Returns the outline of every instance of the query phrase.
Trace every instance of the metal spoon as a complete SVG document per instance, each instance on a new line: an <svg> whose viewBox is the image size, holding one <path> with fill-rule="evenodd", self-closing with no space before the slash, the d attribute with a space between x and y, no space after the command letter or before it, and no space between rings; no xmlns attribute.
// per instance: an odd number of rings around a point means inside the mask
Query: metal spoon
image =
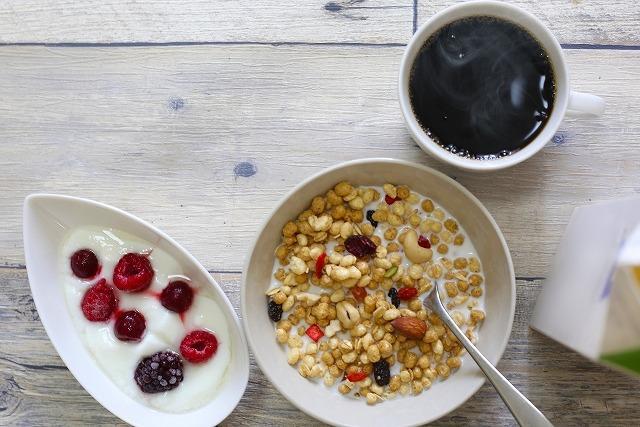
<svg viewBox="0 0 640 427"><path fill-rule="evenodd" d="M522 426L554 426L524 395L523 395L490 363L472 343L452 319L443 305L439 297L438 285L430 292L423 301L423 305L437 314L465 348L492 384L518 423Z"/></svg>

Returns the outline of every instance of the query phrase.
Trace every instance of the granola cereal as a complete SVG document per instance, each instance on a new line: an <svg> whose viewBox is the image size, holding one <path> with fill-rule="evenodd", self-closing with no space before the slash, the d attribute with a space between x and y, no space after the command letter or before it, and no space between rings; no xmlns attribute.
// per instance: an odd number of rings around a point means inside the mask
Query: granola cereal
<svg viewBox="0 0 640 427"><path fill-rule="evenodd" d="M421 393L437 380L444 380L461 367L464 349L436 314L422 307L422 295L439 285L446 306L455 321L474 343L478 338L478 329L485 318L483 298L484 279L480 260L462 225L435 201L415 193L407 186L387 183L380 187L355 186L347 182L341 182L324 194L314 196L308 208L283 226L281 243L276 250L272 285L267 292L267 302L274 325L274 339L287 351L282 363L288 363L303 377L337 389L343 395L362 399L371 405L401 395ZM281 309L281 317L272 316Z"/></svg>

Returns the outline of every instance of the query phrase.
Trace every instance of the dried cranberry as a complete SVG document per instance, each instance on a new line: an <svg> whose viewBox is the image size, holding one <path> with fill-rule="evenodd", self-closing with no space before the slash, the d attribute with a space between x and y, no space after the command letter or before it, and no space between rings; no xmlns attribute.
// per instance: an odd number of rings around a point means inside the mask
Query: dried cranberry
<svg viewBox="0 0 640 427"><path fill-rule="evenodd" d="M388 195L385 195L385 201L388 205L392 205L394 203L398 200L398 198L394 198Z"/></svg>
<svg viewBox="0 0 640 427"><path fill-rule="evenodd" d="M376 251L376 246L374 242L368 237L363 235L353 235L345 240L344 245L347 251L358 258L374 254Z"/></svg>
<svg viewBox="0 0 640 427"><path fill-rule="evenodd" d="M351 292L356 301L361 302L365 299L367 295L367 291L364 288L356 286L356 287L351 288Z"/></svg>
<svg viewBox="0 0 640 427"><path fill-rule="evenodd" d="M75 276L84 279L91 278L97 275L100 267L98 259L94 252L88 249L81 249L72 254L70 261L70 266Z"/></svg>
<svg viewBox="0 0 640 427"><path fill-rule="evenodd" d="M418 239L418 245L424 248L431 248L431 244L428 238L424 237L425 236L420 235Z"/></svg>
<svg viewBox="0 0 640 427"><path fill-rule="evenodd" d="M404 287L398 290L398 298L401 300L410 300L414 298L418 295L418 291L416 288L408 287Z"/></svg>
<svg viewBox="0 0 640 427"><path fill-rule="evenodd" d="M135 342L140 341L143 334L146 328L146 324L145 317L139 312L135 310L131 310L120 313L117 318L114 327L115 336L122 341L133 341Z"/></svg>

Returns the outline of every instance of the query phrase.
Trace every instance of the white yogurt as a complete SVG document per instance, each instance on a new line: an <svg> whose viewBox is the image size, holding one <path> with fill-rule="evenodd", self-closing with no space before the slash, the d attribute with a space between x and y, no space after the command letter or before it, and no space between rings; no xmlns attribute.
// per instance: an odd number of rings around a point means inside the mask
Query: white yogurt
<svg viewBox="0 0 640 427"><path fill-rule="evenodd" d="M60 267L60 282L64 288L68 308L77 330L86 346L105 373L127 394L138 401L162 411L175 413L188 411L202 406L213 399L224 377L231 358L229 330L224 314L213 298L213 294L207 285L189 281L184 275L182 267L164 251L154 247L148 242L121 231L92 226L76 228L70 232L61 248ZM114 336L114 319L107 322L90 322L84 316L81 309L81 301L85 292L98 278L83 280L76 277L70 269L70 257L76 250L90 248L98 258L102 269L98 277L104 277L111 285L113 270L121 256L127 253L151 252L149 257L155 273L151 286L142 293L126 293L116 290L119 310L136 310L143 314L146 320L146 330L142 340L138 343L121 341ZM205 329L214 333L218 341L218 350L212 358L202 364L192 364L184 359L184 379L178 387L166 392L150 394L141 392L134 379L134 372L141 359L159 351L170 350L180 354L179 345L186 334L195 329ZM168 310L162 306L157 296L175 276L190 283L195 292L192 305L183 315L182 321L180 315Z"/></svg>

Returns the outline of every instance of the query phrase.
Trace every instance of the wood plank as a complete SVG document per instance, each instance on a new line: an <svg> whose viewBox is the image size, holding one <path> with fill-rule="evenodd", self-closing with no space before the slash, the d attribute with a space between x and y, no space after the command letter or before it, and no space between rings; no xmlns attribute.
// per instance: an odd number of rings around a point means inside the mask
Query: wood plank
<svg viewBox="0 0 640 427"><path fill-rule="evenodd" d="M546 276L559 238L574 206L640 194L640 125L635 118L640 116L640 51L580 50L566 52L576 88L602 94L610 104L602 119L568 119L553 142L532 160L509 170L483 175L462 172L435 162L420 151L407 134L397 105L396 77L401 48L360 47L238 46L202 46L196 47L82 48L0 47L0 62L9 65L0 69L0 191L0 203L3 225L0 229L0 264L17 265L24 263L21 239L21 202L27 194L41 190L89 197L121 207L157 225L178 240L210 270L238 271L260 223L284 194L304 178L340 161L368 157L394 157L425 163L455 177L482 200L495 217L510 244L518 276Z"/></svg>
<svg viewBox="0 0 640 427"><path fill-rule="evenodd" d="M640 381L595 364L528 328L527 323L541 285L540 281L519 280L516 318L508 348L499 367L512 382L549 416L556 425L618 425L635 423L640 415L640 409L637 404L640 394ZM30 295L25 271L21 269L0 269L0 286L4 291L0 295L0 425L49 426L53 420L60 425L108 425L121 424L85 392L67 370L49 342L39 320ZM279 426L284 424L298 426L321 425L296 409L279 394L262 374L252 359L250 382L246 393L237 408L223 424L230 426L242 425ZM491 387L486 384L472 399L452 414L442 419L437 425L514 425L511 416ZM239 311L239 274L215 274L216 278L225 290L235 308Z"/></svg>
<svg viewBox="0 0 640 427"><path fill-rule="evenodd" d="M640 26L640 2L617 0L603 2L599 1L571 0L511 0L510 3L521 7L537 16L555 35L560 43L573 44L594 44L640 46L640 35L637 30ZM462 0L418 0L418 8L417 21L419 25L425 22L434 14L443 9Z"/></svg>
<svg viewBox="0 0 640 427"><path fill-rule="evenodd" d="M411 35L413 18L413 0L298 0L264 1L248 0L224 1L197 0L181 1L162 0L151 2L134 2L123 0L61 0L8 0L0 3L0 43L105 43L148 42L159 43L192 42L312 42L405 43Z"/></svg>
<svg viewBox="0 0 640 427"><path fill-rule="evenodd" d="M198 0L178 2L163 0L151 3L120 0L101 1L93 0L8 0L0 4L0 43L34 43L223 42L253 41L260 42L315 42L406 43L411 35L413 16L413 2L408 0L386 0L382 2L362 0L289 0L276 2L242 0L233 2ZM555 0L516 0L512 2L538 15L554 32L563 43L639 45L640 7L637 2L618 0L607 2ZM455 2L447 0L420 0L417 17L418 22L423 22L434 13Z"/></svg>

